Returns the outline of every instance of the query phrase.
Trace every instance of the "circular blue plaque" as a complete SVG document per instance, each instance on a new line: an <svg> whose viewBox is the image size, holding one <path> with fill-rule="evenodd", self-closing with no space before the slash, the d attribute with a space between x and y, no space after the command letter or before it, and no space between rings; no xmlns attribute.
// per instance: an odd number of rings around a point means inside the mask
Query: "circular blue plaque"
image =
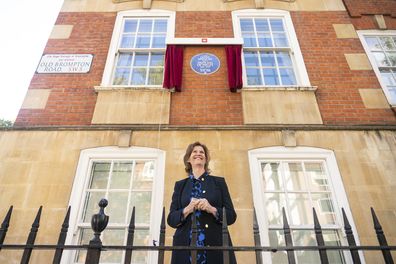
<svg viewBox="0 0 396 264"><path fill-rule="evenodd" d="M193 56L190 62L191 67L193 70L195 72L202 75L208 75L216 72L220 67L220 60L215 55L208 53L201 53L194 56Z"/></svg>

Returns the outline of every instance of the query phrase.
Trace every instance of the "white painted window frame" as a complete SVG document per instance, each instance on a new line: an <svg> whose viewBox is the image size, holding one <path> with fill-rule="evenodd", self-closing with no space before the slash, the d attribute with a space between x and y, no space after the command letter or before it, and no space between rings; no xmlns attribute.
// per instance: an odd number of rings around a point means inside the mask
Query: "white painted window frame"
<svg viewBox="0 0 396 264"><path fill-rule="evenodd" d="M367 44L364 38L366 36L390 36L388 35L396 36L396 30L385 30L387 31L381 30L358 30L357 33L359 38L368 57L372 67L375 73L383 91L387 99L389 104L393 107L396 107L396 100L395 98L393 102L391 96L386 86L382 80L379 68L374 57L370 51L370 49Z"/></svg>
<svg viewBox="0 0 396 264"><path fill-rule="evenodd" d="M134 10L122 11L118 13L116 19L107 57L103 75L102 78L101 87L133 87L156 88L160 87L157 85L142 85L137 86L129 85L121 86L112 84L112 77L115 66L119 43L123 28L122 28L124 19L129 18L168 18L167 30L167 34L165 44L172 43L174 39L175 27L175 12L171 11L151 9L150 10L144 9Z"/></svg>
<svg viewBox="0 0 396 264"><path fill-rule="evenodd" d="M155 175L153 181L152 196L152 200L150 212L151 217L150 228L150 237L149 241L158 240L160 232L161 217L163 205L164 187L165 159L165 151L153 148L139 147L121 148L112 146L110 147L101 147L83 150L81 152L74 180L71 194L69 204L71 208L69 229L66 240L66 244L78 244L78 219L84 206L84 191L89 183L90 177L90 170L93 160L107 159L120 160L147 159L154 160L156 165ZM75 255L72 251L65 251L62 258L62 264L66 264L73 263ZM158 252L150 251L148 257L148 263L152 264L157 263Z"/></svg>
<svg viewBox="0 0 396 264"><path fill-rule="evenodd" d="M263 181L261 179L261 171L260 162L263 160L271 160L275 161L280 160L323 160L327 170L330 183L330 187L334 200L334 206L338 221L341 221L342 218L341 208L343 207L347 216L355 236L356 242L358 246L360 243L356 227L354 223L349 204L335 156L333 151L320 148L308 147L287 147L279 146L277 147L267 147L255 149L248 151L248 155L251 178L252 190L254 207L256 211L257 219L259 226L261 245L265 246L269 246L268 226L265 208L265 202ZM271 257L271 253L265 252L263 256L265 263L272 263ZM345 257L346 263L353 263L350 254L346 252ZM346 236L342 228L342 233L341 242L345 244ZM363 253L359 252L362 263L365 263ZM340 222L339 225L343 227L343 223Z"/></svg>
<svg viewBox="0 0 396 264"><path fill-rule="evenodd" d="M240 27L239 19L242 18L263 17L264 18L282 18L285 23L286 31L290 43L291 53L291 57L293 64L297 83L294 87L309 87L311 86L308 75L303 58L290 14L288 11L271 9L255 10L257 9L247 9L245 10L238 10L232 12L232 18L234 34L235 38L242 39L242 35ZM244 60L242 55L243 78L244 88L257 88L262 87L264 88L269 86L248 86ZM270 86L272 87L286 87L284 86ZM291 87L289 84L287 87Z"/></svg>

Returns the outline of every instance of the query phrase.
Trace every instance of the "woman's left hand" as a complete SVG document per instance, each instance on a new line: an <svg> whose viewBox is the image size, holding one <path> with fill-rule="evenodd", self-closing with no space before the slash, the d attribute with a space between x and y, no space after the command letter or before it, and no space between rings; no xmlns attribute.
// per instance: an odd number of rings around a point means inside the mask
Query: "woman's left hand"
<svg viewBox="0 0 396 264"><path fill-rule="evenodd" d="M198 204L196 206L198 210L205 211L205 212L213 214L216 217L217 209L210 204L207 199L203 198L201 199L199 199Z"/></svg>

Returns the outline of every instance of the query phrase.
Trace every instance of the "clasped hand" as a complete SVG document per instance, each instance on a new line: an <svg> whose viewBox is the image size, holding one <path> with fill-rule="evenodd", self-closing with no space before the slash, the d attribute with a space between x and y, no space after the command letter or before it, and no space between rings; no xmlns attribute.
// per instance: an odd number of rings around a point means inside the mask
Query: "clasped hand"
<svg viewBox="0 0 396 264"><path fill-rule="evenodd" d="M195 210L205 211L205 212L213 214L215 217L217 210L217 209L210 204L207 199L203 198L199 199L195 198L192 198L189 204L184 208L183 213L185 217L187 216Z"/></svg>

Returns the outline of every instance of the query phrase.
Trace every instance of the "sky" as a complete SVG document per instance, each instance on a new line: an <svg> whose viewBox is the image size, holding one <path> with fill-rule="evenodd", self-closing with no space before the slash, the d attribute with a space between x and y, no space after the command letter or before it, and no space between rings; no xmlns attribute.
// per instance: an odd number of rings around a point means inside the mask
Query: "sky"
<svg viewBox="0 0 396 264"><path fill-rule="evenodd" d="M64 0L13 0L11 1L4 1L0 5L0 110L0 118L8 120L14 121L21 106L28 87L42 55L45 46L62 4Z"/></svg>

